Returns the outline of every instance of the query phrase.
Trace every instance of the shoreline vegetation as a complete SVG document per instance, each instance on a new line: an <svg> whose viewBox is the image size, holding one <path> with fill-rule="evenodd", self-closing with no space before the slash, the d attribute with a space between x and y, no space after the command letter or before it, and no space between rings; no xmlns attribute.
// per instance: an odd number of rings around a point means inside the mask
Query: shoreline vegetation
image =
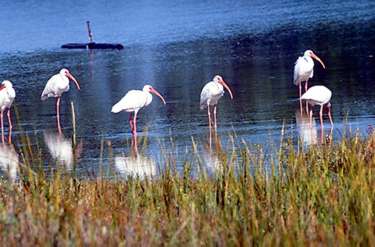
<svg viewBox="0 0 375 247"><path fill-rule="evenodd" d="M157 177L153 168L148 176L143 168L133 173L123 172L128 177L81 179L63 169L57 169L47 175L44 170L31 169L41 164L40 155L26 144L19 149L20 174L16 181L0 179L0 243L7 246L22 245L101 245L112 246L121 244L134 245L184 245L199 246L268 245L297 245L308 244L349 245L358 244L371 245L375 238L374 208L375 204L375 133L370 133L366 138L356 134L331 143L306 146L301 143L295 144L289 139L282 139L279 150L267 162L264 155L259 149L255 152L243 142L241 146L224 150L216 140L210 152L213 163L202 157L197 158L198 162L185 161L182 170L177 171L173 155L166 154L166 161L162 164L141 157L136 149L133 157L113 162L115 166L159 165ZM197 145L193 139L193 151ZM209 163L211 170L206 169ZM25 136L24 143L28 143Z"/></svg>

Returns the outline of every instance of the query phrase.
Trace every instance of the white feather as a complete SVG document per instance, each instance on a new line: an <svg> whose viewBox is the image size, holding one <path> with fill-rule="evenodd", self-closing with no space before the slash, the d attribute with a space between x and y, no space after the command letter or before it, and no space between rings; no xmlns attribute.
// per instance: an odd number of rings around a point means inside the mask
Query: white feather
<svg viewBox="0 0 375 247"><path fill-rule="evenodd" d="M313 77L313 73L314 63L311 57L306 55L302 57L300 57L298 58L295 64L294 71L294 83L295 85L299 85L300 83L308 80L308 79Z"/></svg>
<svg viewBox="0 0 375 247"><path fill-rule="evenodd" d="M150 104L152 100L152 95L149 93L144 91L138 90L130 90L119 102L114 105L113 106L111 111L114 113L119 113L117 112L125 111L130 112L137 111L141 108Z"/></svg>
<svg viewBox="0 0 375 247"><path fill-rule="evenodd" d="M329 102L331 98L332 94L331 89L330 91L327 87L320 85L316 85L318 86L313 86L308 89L301 97L302 100L306 100L310 102L312 104L323 105Z"/></svg>
<svg viewBox="0 0 375 247"><path fill-rule="evenodd" d="M0 107L1 111L3 111L10 108L15 98L16 94L11 82L9 81L3 81L2 84L4 87L4 88L0 90Z"/></svg>
<svg viewBox="0 0 375 247"><path fill-rule="evenodd" d="M219 99L224 95L224 91L223 87L220 83L212 81L210 81L204 86L201 92L200 99L200 108L202 109L206 108L208 104L211 105L215 105L217 104Z"/></svg>
<svg viewBox="0 0 375 247"><path fill-rule="evenodd" d="M60 97L63 93L68 91L69 89L69 79L65 76L64 76L59 73L53 76L48 80L46 85L41 95L41 100L45 100L50 97Z"/></svg>

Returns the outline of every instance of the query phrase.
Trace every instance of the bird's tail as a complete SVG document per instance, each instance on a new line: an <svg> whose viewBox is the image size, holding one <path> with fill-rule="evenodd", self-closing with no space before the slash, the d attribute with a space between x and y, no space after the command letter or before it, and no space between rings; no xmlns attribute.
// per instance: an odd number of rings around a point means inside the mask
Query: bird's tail
<svg viewBox="0 0 375 247"><path fill-rule="evenodd" d="M122 109L119 103L118 103L114 105L113 106L111 110L112 113L119 113Z"/></svg>
<svg viewBox="0 0 375 247"><path fill-rule="evenodd" d="M296 98L288 99L287 102L298 102L296 101L302 100L298 97Z"/></svg>
<svg viewBox="0 0 375 247"><path fill-rule="evenodd" d="M300 98L300 100L309 100L309 97L305 94L307 93L303 94Z"/></svg>
<svg viewBox="0 0 375 247"><path fill-rule="evenodd" d="M299 82L301 81L297 79L299 78L294 78L293 81L294 85L298 86L301 82Z"/></svg>
<svg viewBox="0 0 375 247"><path fill-rule="evenodd" d="M43 101L47 99L49 97L47 95L43 94L41 96L41 100Z"/></svg>
<svg viewBox="0 0 375 247"><path fill-rule="evenodd" d="M43 91L41 95L41 100L43 101L47 99L49 94L49 90L47 88L47 86L46 86Z"/></svg>

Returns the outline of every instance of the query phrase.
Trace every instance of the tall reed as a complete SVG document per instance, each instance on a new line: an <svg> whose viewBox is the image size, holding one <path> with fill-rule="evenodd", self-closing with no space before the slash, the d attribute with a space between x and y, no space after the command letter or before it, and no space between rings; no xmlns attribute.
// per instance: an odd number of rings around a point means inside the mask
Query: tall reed
<svg viewBox="0 0 375 247"><path fill-rule="evenodd" d="M344 138L337 143L304 147L294 145L290 140L283 138L281 148L267 160L261 146L256 149L242 141L242 145L225 150L218 143L210 152L216 159L216 169L210 174L206 173L204 167L208 162L197 154L198 163L188 159L178 172L173 166L174 160L166 160L158 176L130 177L122 179L80 179L67 173L56 171L49 178L42 172L32 172L36 158L32 159L32 148L20 148L23 165L19 181L15 183L2 179L0 186L0 242L4 245L117 245L121 244L136 245L211 245L293 245L312 244L345 245L373 245L375 236L374 210L375 202L375 178L374 174L375 148L375 134L364 138L357 136ZM198 165L203 167L198 174L194 173ZM200 145L194 141L192 145Z"/></svg>

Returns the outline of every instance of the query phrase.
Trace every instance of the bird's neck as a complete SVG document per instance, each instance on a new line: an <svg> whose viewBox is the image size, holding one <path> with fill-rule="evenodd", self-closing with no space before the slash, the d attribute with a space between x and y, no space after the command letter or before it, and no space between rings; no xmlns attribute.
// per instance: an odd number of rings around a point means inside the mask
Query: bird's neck
<svg viewBox="0 0 375 247"><path fill-rule="evenodd" d="M310 56L306 55L305 57L304 55L304 59L309 63L315 64L314 63L314 62L312 58Z"/></svg>
<svg viewBox="0 0 375 247"><path fill-rule="evenodd" d="M142 91L144 92L148 99L150 96L152 99L152 95L149 90L143 89Z"/></svg>
<svg viewBox="0 0 375 247"><path fill-rule="evenodd" d="M152 94L151 93L147 91L146 94L146 98L147 96L146 101L146 105L145 103L146 106L150 104L152 100Z"/></svg>
<svg viewBox="0 0 375 247"><path fill-rule="evenodd" d="M219 90L223 90L223 85L221 83L217 82L215 82L215 84L218 88Z"/></svg>
<svg viewBox="0 0 375 247"><path fill-rule="evenodd" d="M69 82L69 78L65 75L64 74L60 74L60 78L61 76L62 80L67 81Z"/></svg>

